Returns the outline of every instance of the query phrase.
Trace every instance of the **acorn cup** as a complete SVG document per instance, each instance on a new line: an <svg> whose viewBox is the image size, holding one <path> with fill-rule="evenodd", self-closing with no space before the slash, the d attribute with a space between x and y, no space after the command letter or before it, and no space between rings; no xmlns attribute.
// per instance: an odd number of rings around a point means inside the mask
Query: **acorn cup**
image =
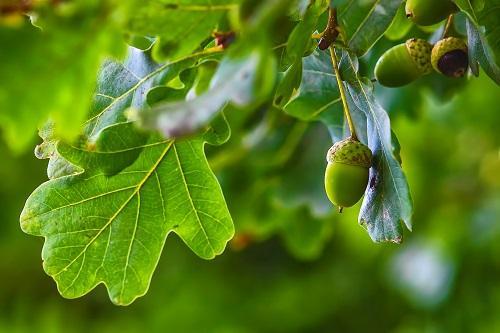
<svg viewBox="0 0 500 333"><path fill-rule="evenodd" d="M462 39L454 37L448 37L437 42L432 49L431 58L432 67L438 72L449 77L459 78L464 76L468 68L468 51L466 43Z"/></svg>
<svg viewBox="0 0 500 333"><path fill-rule="evenodd" d="M344 207L350 207L357 203L363 195L368 184L369 175L369 171L372 161L372 152L367 146L356 140L351 138L347 138L334 144L329 150L327 154L327 164L325 175L325 187L328 198L334 205L338 206L340 213Z"/></svg>
<svg viewBox="0 0 500 333"><path fill-rule="evenodd" d="M432 47L427 41L420 39L412 38L401 44L395 46L386 51L380 58L376 64L374 72L377 80L380 84L389 87L399 87L410 83L423 75L429 74L432 70L431 61L431 53Z"/></svg>
<svg viewBox="0 0 500 333"><path fill-rule="evenodd" d="M406 16L415 23L422 26L429 26L437 23L445 19L450 15L458 10L457 6L450 0L407 0L405 8Z"/></svg>

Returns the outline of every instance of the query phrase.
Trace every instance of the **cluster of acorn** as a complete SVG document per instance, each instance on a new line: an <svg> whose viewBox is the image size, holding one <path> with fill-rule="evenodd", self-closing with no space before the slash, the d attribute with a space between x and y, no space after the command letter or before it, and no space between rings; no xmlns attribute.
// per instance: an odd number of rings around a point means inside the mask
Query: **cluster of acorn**
<svg viewBox="0 0 500 333"><path fill-rule="evenodd" d="M433 45L424 40L412 38L401 44L395 46L385 52L378 61L375 67L375 77L380 84L389 87L397 87L405 85L424 75L431 73L432 69L444 75L457 78L465 75L468 67L468 58L467 45L462 39L455 37L445 37ZM457 10L456 4L449 0L407 0L406 5L406 16L418 25L426 26L435 24L447 18Z"/></svg>
<svg viewBox="0 0 500 333"><path fill-rule="evenodd" d="M462 77L466 73L468 66L467 44L459 38L453 37L442 38L434 46L421 39L411 39L386 51L378 61L375 67L375 77L380 84L390 87L397 87L405 85L415 80L421 76L432 72L432 68L438 72L450 77ZM328 199L342 210L342 208L352 206L360 200L364 193L368 184L369 176L369 169L372 163L372 151L353 136L336 143L329 150L327 156L327 166L325 174L325 187ZM418 25L426 26L435 24L445 19L458 10L456 6L451 0L406 0L406 16Z"/></svg>

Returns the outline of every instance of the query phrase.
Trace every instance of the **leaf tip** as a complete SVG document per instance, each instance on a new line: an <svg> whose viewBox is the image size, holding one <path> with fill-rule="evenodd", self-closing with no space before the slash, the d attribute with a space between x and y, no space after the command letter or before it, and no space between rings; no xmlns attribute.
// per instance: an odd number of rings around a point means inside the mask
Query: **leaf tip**
<svg viewBox="0 0 500 333"><path fill-rule="evenodd" d="M386 239L386 241L390 241L391 242L399 245L400 244L403 242L403 236L397 236L391 239Z"/></svg>
<svg viewBox="0 0 500 333"><path fill-rule="evenodd" d="M20 227L23 232L27 234L35 235L39 235L40 233L40 223L36 220L34 220L35 215L32 214L32 211L25 208L21 213L20 217L19 218L20 223Z"/></svg>

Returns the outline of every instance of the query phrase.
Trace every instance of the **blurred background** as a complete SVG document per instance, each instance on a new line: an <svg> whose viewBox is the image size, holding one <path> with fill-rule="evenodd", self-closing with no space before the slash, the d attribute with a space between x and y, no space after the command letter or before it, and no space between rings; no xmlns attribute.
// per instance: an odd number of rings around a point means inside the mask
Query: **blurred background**
<svg viewBox="0 0 500 333"><path fill-rule="evenodd" d="M148 293L126 308L112 305L102 284L84 297L72 300L62 299L51 278L44 273L41 260L42 239L24 234L19 227L19 215L29 194L46 179L46 161L36 159L31 151L16 155L0 140L0 333L35 332L192 332L241 333L260 332L386 332L397 333L500 332L500 89L482 72L479 78L449 79L433 74L401 89L376 88L378 99L391 116L392 128L400 142L403 168L407 176L414 203L413 232L406 231L402 245L373 243L366 232L357 222L359 204L338 214L327 200L323 187L326 150L333 144L325 127L318 123L302 123L267 105L255 112L226 112L233 131L231 140L221 147L207 147L209 162L219 178L236 227L236 234L224 253L211 261L200 260L173 233L168 238ZM396 36L381 39L361 62L361 70L371 78L375 61L383 52L409 35L426 37L430 32L398 30ZM18 81L16 86L23 95L26 83ZM53 76L46 81L57 86Z"/></svg>
<svg viewBox="0 0 500 333"><path fill-rule="evenodd" d="M169 237L148 293L127 308L111 305L103 285L81 299L67 300L59 296L54 282L43 272L40 255L43 240L23 234L19 227L18 217L26 199L33 189L46 179L46 162L37 160L30 151L21 156L12 154L2 142L0 172L0 254L0 332L11 332L236 332L500 332L500 135L499 88L483 74L479 78L469 80L454 97L446 98L440 90L421 82L400 90L385 90L378 87L380 101L390 113L394 130L400 140L403 166L409 181L415 208L413 233L407 231L402 245L372 243L366 232L357 224L358 206L338 214L305 192L300 200L290 194L297 183L307 181L309 189L323 195L324 154L331 143L324 127L298 123L272 109L262 113L262 117L275 117L273 134L237 158L231 150L238 140L250 140L234 135L228 145L209 149L210 160L220 179L238 232L224 254L209 262L199 259L174 235ZM259 170L259 163L269 163L269 152L293 131L302 138L284 158L280 157L273 172Z"/></svg>

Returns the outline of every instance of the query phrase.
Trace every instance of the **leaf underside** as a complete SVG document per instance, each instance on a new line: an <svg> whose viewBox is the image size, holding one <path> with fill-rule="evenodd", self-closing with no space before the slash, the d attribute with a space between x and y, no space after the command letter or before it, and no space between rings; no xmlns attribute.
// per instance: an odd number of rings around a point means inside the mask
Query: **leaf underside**
<svg viewBox="0 0 500 333"><path fill-rule="evenodd" d="M377 242L388 241L398 243L402 242L403 232L402 222L411 230L412 203L406 178L393 152L392 137L389 118L386 112L375 100L371 83L366 79L357 76L357 62L355 56L344 51L340 55L340 70L346 80L344 84L348 93L347 100L352 116L355 120L357 133L360 140L369 146L374 156L374 162L370 170L369 185L366 190L359 216L359 223L366 228L371 238ZM302 81L296 93L283 109L289 114L303 120L320 120L328 127L334 142L346 138L349 134L340 103L339 93L328 52L314 51L311 55L303 59Z"/></svg>

